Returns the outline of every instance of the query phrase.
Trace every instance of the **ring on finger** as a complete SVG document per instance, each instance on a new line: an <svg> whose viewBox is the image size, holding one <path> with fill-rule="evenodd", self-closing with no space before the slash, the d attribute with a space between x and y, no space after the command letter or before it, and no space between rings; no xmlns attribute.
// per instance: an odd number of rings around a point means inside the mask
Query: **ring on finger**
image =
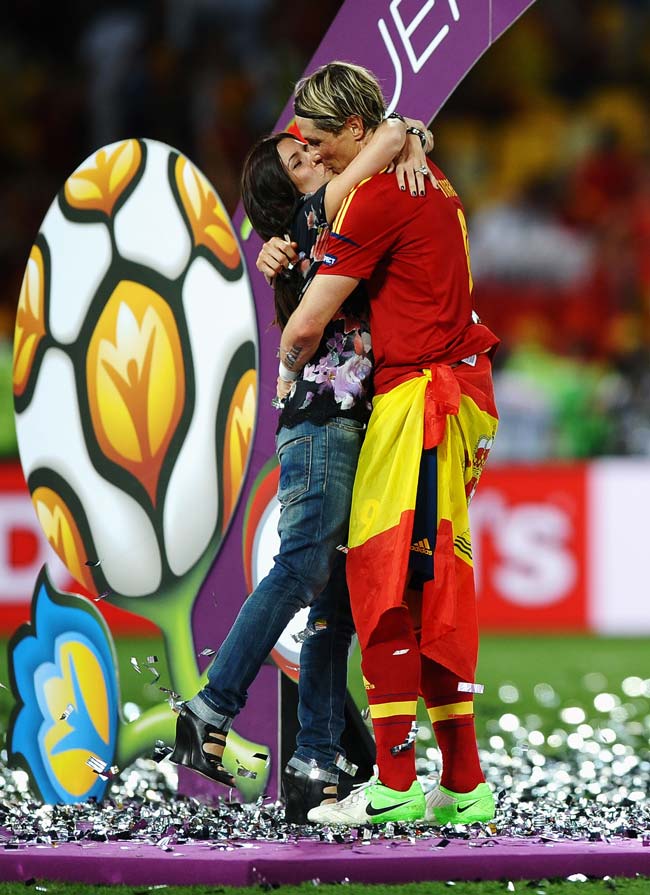
<svg viewBox="0 0 650 895"><path fill-rule="evenodd" d="M428 166L424 165L416 169L416 173L420 173L425 174L429 172Z"/></svg>

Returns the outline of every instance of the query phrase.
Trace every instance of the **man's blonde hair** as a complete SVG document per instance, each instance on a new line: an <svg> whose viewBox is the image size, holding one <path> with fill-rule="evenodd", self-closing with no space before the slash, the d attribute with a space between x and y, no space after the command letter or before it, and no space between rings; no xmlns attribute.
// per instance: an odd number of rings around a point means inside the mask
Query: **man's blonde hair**
<svg viewBox="0 0 650 895"><path fill-rule="evenodd" d="M322 66L309 76L300 80L296 85L294 111L297 116L312 119L319 129L336 133L340 131L349 116L358 115L362 120L365 128L372 130L378 126L384 118L386 107L381 88L376 78L369 70L351 63L335 61Z"/></svg>

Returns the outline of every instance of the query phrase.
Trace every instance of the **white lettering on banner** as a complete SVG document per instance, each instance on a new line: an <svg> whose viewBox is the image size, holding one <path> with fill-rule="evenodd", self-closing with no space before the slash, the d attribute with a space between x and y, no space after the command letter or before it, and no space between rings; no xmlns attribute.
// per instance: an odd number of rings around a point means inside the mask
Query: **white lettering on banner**
<svg viewBox="0 0 650 895"><path fill-rule="evenodd" d="M30 602L37 576L43 564L47 563L48 571L53 582L59 588L65 587L71 581L71 576L49 544L39 524L28 494L0 494L0 603ZM18 564L12 560L11 550L12 538L18 532L27 532L34 537L36 549L28 562Z"/></svg>
<svg viewBox="0 0 650 895"><path fill-rule="evenodd" d="M481 578L489 574L491 584L503 598L516 605L535 608L553 604L565 598L577 580L577 562L567 544L572 534L572 520L560 506L543 503L528 502L513 506L507 506L501 496L492 490L476 494L472 504L471 517L473 534L472 538L477 576L477 589L480 594ZM495 565L489 569L484 568L481 561L481 540L488 532L493 541L497 558Z"/></svg>
<svg viewBox="0 0 650 895"><path fill-rule="evenodd" d="M447 24L437 30L428 44L421 54L417 56L411 40L412 36L435 5L436 0L427 0L419 11L409 23L405 24L398 8L403 0L392 0L389 7L397 32L405 51L413 73L417 74L436 49L448 34L451 27ZM387 50L395 71L395 89L391 100L388 106L388 112L394 111L400 98L403 81L402 64L401 60L384 19L378 19L378 28ZM452 17L455 22L460 21L460 13L456 0L447 0Z"/></svg>

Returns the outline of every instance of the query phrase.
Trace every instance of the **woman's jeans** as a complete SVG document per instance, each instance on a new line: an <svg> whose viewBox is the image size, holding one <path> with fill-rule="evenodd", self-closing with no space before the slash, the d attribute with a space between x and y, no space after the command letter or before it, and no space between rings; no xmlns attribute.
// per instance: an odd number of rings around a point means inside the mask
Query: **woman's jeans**
<svg viewBox="0 0 650 895"><path fill-rule="evenodd" d="M279 523L280 547L271 570L245 602L209 670L207 685L188 705L202 719L226 730L246 702L247 690L290 620L300 609L310 605L308 628L312 632L302 644L300 659L299 696L299 733L294 758L316 763L321 769L336 773L335 758L342 751L340 742L344 727L348 653L354 631L345 576L345 555L336 547L347 544L349 516L353 483L365 426L353 420L335 418L319 426L306 421L291 428L282 428L275 439L281 469L278 496L282 506Z"/></svg>

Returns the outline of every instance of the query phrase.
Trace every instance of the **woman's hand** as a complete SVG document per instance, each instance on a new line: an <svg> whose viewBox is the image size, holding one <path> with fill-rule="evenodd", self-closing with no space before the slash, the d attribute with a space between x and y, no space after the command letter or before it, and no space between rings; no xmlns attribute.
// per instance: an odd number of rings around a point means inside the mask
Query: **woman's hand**
<svg viewBox="0 0 650 895"><path fill-rule="evenodd" d="M270 286L273 282L274 277L285 269L289 269L299 261L297 253L297 243L281 237L275 236L263 244L256 261L256 267L264 276Z"/></svg>
<svg viewBox="0 0 650 895"><path fill-rule="evenodd" d="M405 118L407 127L414 127L426 134L426 143L423 147L420 137L416 134L408 133L402 150L395 158L387 170L395 172L400 189L405 190L407 186L413 196L425 195L425 181L429 180L434 188L438 188L437 180L428 166L426 155L433 147L434 139L432 134L420 120Z"/></svg>
<svg viewBox="0 0 650 895"><path fill-rule="evenodd" d="M277 394L277 398L283 401L289 394L293 386L294 381L289 381L282 378L278 375L276 390Z"/></svg>

